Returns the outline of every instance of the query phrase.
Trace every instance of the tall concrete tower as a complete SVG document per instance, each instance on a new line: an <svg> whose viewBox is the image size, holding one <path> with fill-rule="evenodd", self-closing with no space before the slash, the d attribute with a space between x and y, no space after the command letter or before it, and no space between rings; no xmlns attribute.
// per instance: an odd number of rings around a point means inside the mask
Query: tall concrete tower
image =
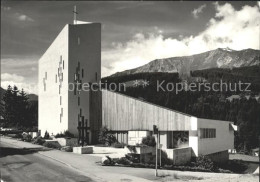
<svg viewBox="0 0 260 182"><path fill-rule="evenodd" d="M67 24L62 30L43 55L39 61L39 111L38 126L42 136L46 131L54 135L67 130L77 136L78 134L78 122L87 121L90 128L89 133L89 143L95 143L98 130L101 126L101 115L99 112L99 108L101 111L101 99L98 97L99 93L94 93L90 91L84 91L81 89L76 89L76 85L81 85L88 83L92 83L99 82L101 78L101 23L82 23L78 24Z"/></svg>

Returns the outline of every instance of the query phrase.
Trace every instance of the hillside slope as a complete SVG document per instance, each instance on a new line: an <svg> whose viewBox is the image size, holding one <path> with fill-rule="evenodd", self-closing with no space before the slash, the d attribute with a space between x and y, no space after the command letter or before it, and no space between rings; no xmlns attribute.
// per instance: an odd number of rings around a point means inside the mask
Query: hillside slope
<svg viewBox="0 0 260 182"><path fill-rule="evenodd" d="M150 62L149 63L134 69L127 70L122 72L118 72L110 76L119 76L147 72L177 72L181 74L188 74L189 76L190 71L197 70L207 69L212 68L227 68L240 67L249 66L260 65L260 50L247 49L238 51L232 50L227 48L227 49L218 48L218 49L199 54L194 55L190 56L176 57L161 59L157 59Z"/></svg>

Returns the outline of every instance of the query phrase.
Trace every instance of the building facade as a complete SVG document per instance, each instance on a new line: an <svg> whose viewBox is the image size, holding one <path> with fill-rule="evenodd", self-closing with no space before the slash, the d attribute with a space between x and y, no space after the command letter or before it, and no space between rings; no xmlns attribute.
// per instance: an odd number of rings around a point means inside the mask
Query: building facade
<svg viewBox="0 0 260 182"><path fill-rule="evenodd" d="M184 159L190 156L209 155L214 159L221 160L219 159L227 158L228 149L234 149L234 132L236 129L232 122L199 118L172 110L124 95L106 90L102 90L102 124L114 132L118 141L130 145L136 145L137 143L141 143L143 137L150 135L152 135L153 125L157 126L159 130L159 141L162 150L166 152L169 158L174 159L177 153L189 153L183 156ZM216 156L222 156L219 158Z"/></svg>
<svg viewBox="0 0 260 182"><path fill-rule="evenodd" d="M236 128L232 122L206 119L199 118L156 105L124 95L106 90L98 91L92 91L87 87L94 83L100 82L101 72L101 24L97 23L90 23L80 22L83 24L69 24L65 26L47 50L39 60L39 105L38 126L42 136L46 131L50 134L56 135L67 130L78 137L78 127L82 122L87 123L88 128L88 144L96 144L100 128L104 126L113 131L118 141L130 145L135 145L141 142L145 136L152 135L153 125L156 125L159 129L159 138L160 148L167 154L169 158L175 160L175 163L186 161L192 156L209 155L216 160L220 160L226 157L227 151L234 148L234 131Z"/></svg>
<svg viewBox="0 0 260 182"><path fill-rule="evenodd" d="M94 97L96 93L93 94L89 91L82 91L82 87L90 85L92 83L100 81L101 69L101 24L97 23L86 23L82 24L67 24L62 30L47 50L39 60L39 128L42 136L46 131L50 134L56 134L67 130L77 136L78 132L77 128L79 123L84 121L91 128L88 130L90 143L96 139L92 137L96 130L101 127L101 120L91 120L91 118L97 119L99 117L92 115L90 104L94 102L90 99Z"/></svg>

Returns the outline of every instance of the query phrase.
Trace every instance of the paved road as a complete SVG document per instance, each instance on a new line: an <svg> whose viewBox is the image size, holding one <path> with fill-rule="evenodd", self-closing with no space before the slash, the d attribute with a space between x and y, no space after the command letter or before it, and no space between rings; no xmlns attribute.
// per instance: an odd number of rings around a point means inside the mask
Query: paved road
<svg viewBox="0 0 260 182"><path fill-rule="evenodd" d="M58 162L52 160L40 154L36 153L39 149L30 149L16 148L15 146L0 142L0 162L1 180L8 182L48 182L52 181L63 182L93 182L90 178L70 167Z"/></svg>

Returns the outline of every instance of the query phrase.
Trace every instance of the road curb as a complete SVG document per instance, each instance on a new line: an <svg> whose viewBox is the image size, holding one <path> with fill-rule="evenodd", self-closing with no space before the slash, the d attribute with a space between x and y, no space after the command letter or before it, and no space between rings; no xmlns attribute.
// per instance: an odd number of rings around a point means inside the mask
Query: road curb
<svg viewBox="0 0 260 182"><path fill-rule="evenodd" d="M37 153L41 155L49 158L56 161L68 166L69 167L76 169L78 168L76 168L71 165L60 160L56 159L52 157L42 153L43 152L39 152Z"/></svg>

